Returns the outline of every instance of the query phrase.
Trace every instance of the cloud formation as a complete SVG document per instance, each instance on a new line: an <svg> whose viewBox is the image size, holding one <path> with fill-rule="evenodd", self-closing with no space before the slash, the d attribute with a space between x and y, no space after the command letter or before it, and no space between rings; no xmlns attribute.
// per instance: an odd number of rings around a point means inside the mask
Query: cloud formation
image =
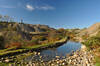
<svg viewBox="0 0 100 66"><path fill-rule="evenodd" d="M35 10L36 9L32 6L28 4L27 3L26 8L31 11Z"/></svg>
<svg viewBox="0 0 100 66"><path fill-rule="evenodd" d="M51 6L43 6L37 7L39 6L35 7L40 10L54 10L55 8Z"/></svg>
<svg viewBox="0 0 100 66"><path fill-rule="evenodd" d="M47 5L41 6L34 6L27 4L26 7L29 11L38 10L53 10L56 9L52 6Z"/></svg>

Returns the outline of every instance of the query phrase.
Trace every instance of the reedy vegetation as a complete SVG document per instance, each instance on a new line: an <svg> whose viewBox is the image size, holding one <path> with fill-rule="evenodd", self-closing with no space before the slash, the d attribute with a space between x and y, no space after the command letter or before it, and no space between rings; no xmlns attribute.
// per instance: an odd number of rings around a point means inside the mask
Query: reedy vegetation
<svg viewBox="0 0 100 66"><path fill-rule="evenodd" d="M82 42L82 43L87 46L88 50L91 50L92 52L95 56L95 58L96 66L100 66L100 32L99 32L94 36L90 37L86 35L82 36L84 37L82 38L86 41ZM86 39L84 39L84 38L85 38Z"/></svg>

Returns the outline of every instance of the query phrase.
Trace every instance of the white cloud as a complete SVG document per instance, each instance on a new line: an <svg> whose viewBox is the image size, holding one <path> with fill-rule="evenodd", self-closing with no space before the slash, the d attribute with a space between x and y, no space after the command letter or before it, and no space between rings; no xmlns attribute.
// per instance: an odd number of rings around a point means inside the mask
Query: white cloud
<svg viewBox="0 0 100 66"><path fill-rule="evenodd" d="M31 11L36 10L53 10L56 9L52 6L47 5L41 6L33 6L28 4L27 3L26 8Z"/></svg>
<svg viewBox="0 0 100 66"><path fill-rule="evenodd" d="M44 10L54 10L55 8L51 6L39 6L41 7L36 7L37 9Z"/></svg>
<svg viewBox="0 0 100 66"><path fill-rule="evenodd" d="M27 3L26 8L31 11L35 10L36 9L32 6L28 4Z"/></svg>

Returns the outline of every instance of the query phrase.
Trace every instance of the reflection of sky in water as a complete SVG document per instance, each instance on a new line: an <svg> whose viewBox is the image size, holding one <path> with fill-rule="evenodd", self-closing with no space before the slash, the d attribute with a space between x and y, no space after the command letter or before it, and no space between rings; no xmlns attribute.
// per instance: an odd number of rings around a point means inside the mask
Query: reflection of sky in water
<svg viewBox="0 0 100 66"><path fill-rule="evenodd" d="M69 41L67 43L62 46L58 47L57 50L58 56L59 54L66 55L68 53L69 53L73 50L74 51L79 50L77 49L81 48L81 44L79 43L77 43Z"/></svg>
<svg viewBox="0 0 100 66"><path fill-rule="evenodd" d="M68 41L68 42L57 48L50 49L46 50L43 50L41 53L41 55L45 57L46 58L50 58L48 57L53 58L57 55L60 56L66 56L66 54L70 53L72 50L75 51L81 48L81 44L79 43L74 42L70 41Z"/></svg>
<svg viewBox="0 0 100 66"><path fill-rule="evenodd" d="M43 60L49 60L55 58L56 54L58 56L66 56L66 54L71 53L69 52L75 51L81 48L81 44L76 42L68 41L67 43L63 44L63 45L56 48L53 48L41 51L41 54L39 55L41 55ZM36 58L39 59L37 55L35 58L36 60ZM28 57L31 59L33 57Z"/></svg>

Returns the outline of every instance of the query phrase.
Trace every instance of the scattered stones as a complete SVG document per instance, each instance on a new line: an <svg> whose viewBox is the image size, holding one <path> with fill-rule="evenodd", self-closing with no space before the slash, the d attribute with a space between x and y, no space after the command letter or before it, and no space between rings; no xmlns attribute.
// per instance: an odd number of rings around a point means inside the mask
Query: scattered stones
<svg viewBox="0 0 100 66"><path fill-rule="evenodd" d="M94 57L91 53L92 52L86 51L85 51L81 49L82 50L77 51L73 53L74 55L73 56L69 56L67 59L68 65L77 66L94 66L94 61L93 63Z"/></svg>
<svg viewBox="0 0 100 66"><path fill-rule="evenodd" d="M93 54L91 52L87 51L85 51L81 49L82 50L75 51L77 52L72 52L71 54L67 54L65 58L64 55L61 60L60 58L62 57L58 56L55 56L55 59L50 60L48 61L44 61L42 60L42 56L40 56L40 52L34 52L34 56L39 56L39 60L38 61L32 60L27 62L26 63L24 59L21 61L19 63L19 60L18 62L16 58L24 55L16 56L17 57L14 56L6 58L1 58L0 61L2 61L6 63L9 63L10 61L14 61L14 59L16 59L16 63L15 61L14 63L9 65L10 66L14 66L12 65L16 66L18 64L20 66L94 66L94 61L93 63L94 58ZM26 53L25 55L27 55Z"/></svg>

